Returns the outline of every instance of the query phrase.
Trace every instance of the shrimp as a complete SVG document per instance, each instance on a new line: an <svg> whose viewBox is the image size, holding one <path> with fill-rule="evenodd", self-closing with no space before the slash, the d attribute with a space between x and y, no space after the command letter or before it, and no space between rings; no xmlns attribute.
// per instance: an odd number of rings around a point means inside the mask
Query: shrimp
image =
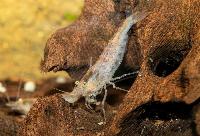
<svg viewBox="0 0 200 136"><path fill-rule="evenodd" d="M75 83L76 85L72 92L66 92L62 94L62 98L66 101L70 103L74 103L80 99L82 97L86 98L85 99L86 103L91 104L95 104L96 102L96 96L101 93L103 89L105 90L105 94L102 103L103 106L106 99L107 93L106 85L112 85L115 89L116 87L114 83L112 82L116 79L114 78L113 77L116 70L117 70L121 63L123 59L124 55L126 51L126 46L128 39L128 32L134 24L140 21L146 17L148 15L144 12L136 12L125 19L125 20L122 24L122 25L115 34L113 38L109 41L107 46L104 49L102 53L99 57L95 64L89 68L89 69L80 81Z"/></svg>
<svg viewBox="0 0 200 136"><path fill-rule="evenodd" d="M16 101L11 101L7 103L6 102L6 106L10 107L13 111L17 111L24 115L26 115L29 111L32 106L36 101L36 98L31 98L23 99L21 98Z"/></svg>

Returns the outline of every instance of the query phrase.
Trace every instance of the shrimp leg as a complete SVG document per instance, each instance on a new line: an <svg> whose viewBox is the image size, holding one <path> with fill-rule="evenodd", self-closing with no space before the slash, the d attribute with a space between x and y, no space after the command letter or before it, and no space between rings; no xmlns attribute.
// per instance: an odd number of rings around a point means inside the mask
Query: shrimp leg
<svg viewBox="0 0 200 136"><path fill-rule="evenodd" d="M108 83L111 84L113 87L114 88L118 90L119 90L123 91L128 92L128 90L124 89L121 88L116 86L114 83L110 82Z"/></svg>
<svg viewBox="0 0 200 136"><path fill-rule="evenodd" d="M134 71L136 72L132 72L130 73L124 74L121 76L113 78L111 81L113 81L121 79L127 76L134 75L139 73L139 71Z"/></svg>

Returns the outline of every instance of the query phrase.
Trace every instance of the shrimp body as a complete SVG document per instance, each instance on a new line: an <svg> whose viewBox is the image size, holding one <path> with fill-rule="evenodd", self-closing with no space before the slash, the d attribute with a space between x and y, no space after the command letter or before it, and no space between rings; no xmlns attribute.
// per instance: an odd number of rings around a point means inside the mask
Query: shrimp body
<svg viewBox="0 0 200 136"><path fill-rule="evenodd" d="M134 24L143 19L143 18L147 15L142 12L138 12L126 18L122 25L115 34L113 38L110 40L108 44L104 49L102 53L96 63L91 67L89 69L71 93L65 93L63 94L63 98L70 103L74 103L75 102L81 97L85 97L85 98L88 103L92 103L93 101L94 100L90 97L92 96L94 97L99 94L106 85L111 83L114 74L120 65L123 59L126 50L126 46L128 39L128 32L132 26Z"/></svg>

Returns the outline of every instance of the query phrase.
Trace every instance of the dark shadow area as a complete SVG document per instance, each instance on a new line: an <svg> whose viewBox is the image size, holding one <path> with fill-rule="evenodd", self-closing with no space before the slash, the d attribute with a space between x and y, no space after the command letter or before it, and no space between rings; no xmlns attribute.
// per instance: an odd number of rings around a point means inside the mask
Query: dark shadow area
<svg viewBox="0 0 200 136"><path fill-rule="evenodd" d="M183 41L171 41L166 44L162 46L161 46L151 53L149 57L149 63L151 71L156 75L160 77L165 77L169 75L177 69L183 60L187 55L191 48L190 41L186 46Z"/></svg>
<svg viewBox="0 0 200 136"><path fill-rule="evenodd" d="M195 131L195 124L193 118L192 112L193 107L192 105L188 105L184 103L178 102L161 103L159 102L151 102L153 103L148 103L141 106L127 115L121 124L121 128L122 128L118 136L195 136L197 135Z"/></svg>

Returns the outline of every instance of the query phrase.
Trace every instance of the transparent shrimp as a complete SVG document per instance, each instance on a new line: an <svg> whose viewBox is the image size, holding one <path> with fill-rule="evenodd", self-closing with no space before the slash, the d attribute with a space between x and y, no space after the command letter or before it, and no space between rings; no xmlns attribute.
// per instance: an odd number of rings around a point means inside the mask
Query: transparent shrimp
<svg viewBox="0 0 200 136"><path fill-rule="evenodd" d="M34 98L30 98L24 99L21 98L16 101L11 101L7 103L6 102L6 106L10 107L12 110L17 111L24 115L26 115L29 111L32 106L36 101L38 99Z"/></svg>
<svg viewBox="0 0 200 136"><path fill-rule="evenodd" d="M62 94L64 100L70 103L74 103L79 100L80 97L85 97L85 102L89 104L93 104L97 103L95 97L102 92L103 88L105 91L105 95L103 99L102 104L104 106L107 94L106 85L111 85L116 88L118 89L113 82L114 80L119 79L120 79L120 77L116 78L113 78L115 71L117 70L121 63L123 59L126 50L126 46L128 39L128 32L134 24L140 21L146 17L148 15L144 12L136 12L125 19L121 26L115 34L113 38L110 40L108 44L104 49L102 53L99 58L94 65L89 68L89 69L80 81L81 82L76 82L76 85L73 91L69 93L67 92Z"/></svg>

